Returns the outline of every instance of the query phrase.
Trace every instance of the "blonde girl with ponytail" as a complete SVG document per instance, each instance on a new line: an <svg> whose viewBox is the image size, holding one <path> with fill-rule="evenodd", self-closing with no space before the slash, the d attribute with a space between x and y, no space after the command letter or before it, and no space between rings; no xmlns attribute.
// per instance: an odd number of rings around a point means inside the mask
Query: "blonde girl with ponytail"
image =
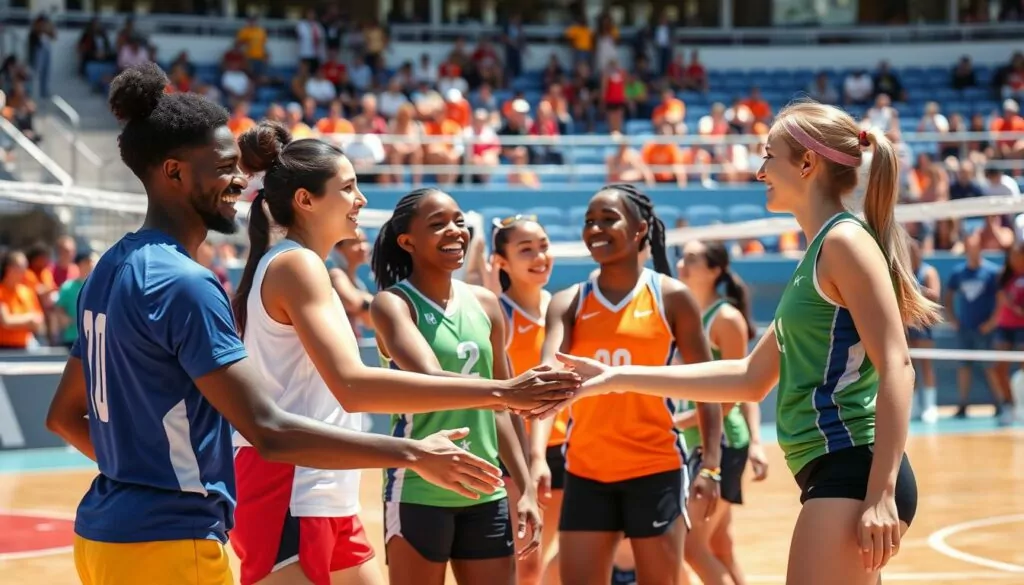
<svg viewBox="0 0 1024 585"><path fill-rule="evenodd" d="M781 110L769 133L764 163L756 176L766 185L768 210L793 214L810 244L785 289L768 332L747 357L687 365L654 367L609 367L592 360L560 354L559 358L588 380L576 397L620 391L630 391L701 402L760 402L778 384L777 425L780 446L802 492L803 507L792 538L787 585L875 585L888 561L899 552L901 540L913 519L917 503L916 482L905 449L915 377L904 331L906 326L929 326L939 320L939 306L921 295L911 270L903 231L894 218L898 184L898 165L894 147L882 133L861 130L849 115L831 106L806 101ZM857 188L863 153L872 153L864 199L864 220L846 207Z"/></svg>

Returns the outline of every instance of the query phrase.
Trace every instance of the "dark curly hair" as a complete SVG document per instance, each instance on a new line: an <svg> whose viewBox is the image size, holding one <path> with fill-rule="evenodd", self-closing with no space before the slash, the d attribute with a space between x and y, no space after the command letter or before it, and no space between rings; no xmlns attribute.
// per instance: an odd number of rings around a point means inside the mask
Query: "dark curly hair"
<svg viewBox="0 0 1024 585"><path fill-rule="evenodd" d="M169 78L154 62L128 68L115 77L111 83L108 102L112 113L124 126L118 140L122 160L140 180L147 172L180 149L200 146L209 143L211 131L228 123L228 113L223 107L198 94L190 93L165 93Z"/></svg>

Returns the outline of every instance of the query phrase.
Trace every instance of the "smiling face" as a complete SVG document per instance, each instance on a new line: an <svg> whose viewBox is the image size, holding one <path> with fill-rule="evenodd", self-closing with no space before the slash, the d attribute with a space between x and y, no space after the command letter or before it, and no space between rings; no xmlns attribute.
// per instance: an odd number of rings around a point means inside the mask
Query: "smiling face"
<svg viewBox="0 0 1024 585"><path fill-rule="evenodd" d="M721 269L710 267L707 257L707 248L704 243L695 240L687 243L683 248L683 256L677 266L680 280L685 283L689 288L701 290L714 287L721 273Z"/></svg>
<svg viewBox="0 0 1024 585"><path fill-rule="evenodd" d="M494 261L496 266L507 273L514 284L523 284L531 286L542 287L548 283L553 265L553 258L548 252L550 244L546 233L541 225L533 221L523 221L503 230L504 246L500 253L495 255Z"/></svg>
<svg viewBox="0 0 1024 585"><path fill-rule="evenodd" d="M183 160L171 161L165 166L171 173L184 179L180 184L189 189L188 200L193 212L197 214L206 228L220 233L231 234L237 230L235 206L247 184L238 167L239 150L234 136L225 125L213 130L211 141L207 145L189 150Z"/></svg>
<svg viewBox="0 0 1024 585"><path fill-rule="evenodd" d="M416 267L428 266L450 273L462 268L470 240L470 235L463 212L453 198L442 192L432 192L421 200L416 209L415 215L410 221L407 232L398 236L398 244L410 254Z"/></svg>
<svg viewBox="0 0 1024 585"><path fill-rule="evenodd" d="M764 161L757 174L757 179L766 184L766 208L773 212L791 212L807 195L808 181L800 175L804 173L805 157L799 157L794 161L794 154L787 140L783 138L783 130L770 133L765 149Z"/></svg>
<svg viewBox="0 0 1024 585"><path fill-rule="evenodd" d="M317 224L331 240L338 241L355 238L357 234L359 212L368 201L358 188L355 169L346 156L338 156L336 166L337 172L325 182L321 196L312 196L302 188L295 192L295 204L310 219L306 220Z"/></svg>
<svg viewBox="0 0 1024 585"><path fill-rule="evenodd" d="M648 228L647 223L636 218L627 208L622 196L617 191L609 189L599 192L591 199L586 214L582 234L582 238L592 257L598 264L603 265L630 259L634 264L639 253L639 245L647 233Z"/></svg>

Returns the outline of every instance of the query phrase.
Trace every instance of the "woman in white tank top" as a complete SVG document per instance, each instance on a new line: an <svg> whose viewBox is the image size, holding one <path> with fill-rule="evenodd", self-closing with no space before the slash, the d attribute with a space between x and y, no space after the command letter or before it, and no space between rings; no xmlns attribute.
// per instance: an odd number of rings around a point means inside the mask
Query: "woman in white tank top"
<svg viewBox="0 0 1024 585"><path fill-rule="evenodd" d="M263 172L263 187L253 201L249 229L251 251L233 303L236 320L250 358L263 375L279 407L345 429L362 430L362 412L409 413L468 408L511 409L519 413L551 414L570 397L579 377L569 372L532 370L512 380L439 377L367 367L361 361L357 342L331 281L324 261L336 242L356 236L358 210L367 202L357 188L355 170L339 149L313 138L292 142L288 131L278 124L263 123L239 137L242 169L251 174ZM366 562L375 557L358 517L360 477L359 471L330 471L304 468L265 460L237 434L235 460L238 499L231 541L241 561L241 585L305 584L326 585L339 578L348 583L383 584L378 564ZM479 477L457 491L471 498L494 490L482 468ZM270 246L270 219L288 231L283 239ZM448 438L462 438L464 429L441 433Z"/></svg>

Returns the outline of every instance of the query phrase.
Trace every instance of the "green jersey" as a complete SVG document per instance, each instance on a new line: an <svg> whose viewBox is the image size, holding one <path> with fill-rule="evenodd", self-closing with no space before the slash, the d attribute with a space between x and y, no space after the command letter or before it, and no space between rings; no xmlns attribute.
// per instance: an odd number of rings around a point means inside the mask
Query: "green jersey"
<svg viewBox="0 0 1024 585"><path fill-rule="evenodd" d="M723 422L723 436L724 446L732 448L743 448L750 444L750 434L745 419L738 405L733 405L730 409ZM711 327L720 308L728 303L723 298L713 303L702 315L702 325L706 335L710 339ZM686 448L691 449L700 446L702 442L699 427L695 426L683 430ZM711 346L713 360L721 360L721 353L718 347ZM692 402L687 402L686 409L694 409L696 405ZM723 405L724 409L729 405Z"/></svg>
<svg viewBox="0 0 1024 585"><path fill-rule="evenodd" d="M831 228L840 223L856 223L871 233L870 229L854 215L843 212L828 220L811 242L784 291L775 315L774 332L780 354L780 375L778 387L777 416L778 439L792 473L796 473L816 457L845 448L873 444L878 374L867 356L849 310L833 302L821 291L817 278L816 267L822 244Z"/></svg>
<svg viewBox="0 0 1024 585"><path fill-rule="evenodd" d="M406 280L394 286L410 301L415 310L418 331L429 343L442 369L448 372L493 378L493 349L490 342L491 321L468 284L458 281L452 281L453 296L444 310L421 293ZM458 443L460 447L495 465L499 465L497 434L494 412L489 410L463 409L415 414L393 414L391 418L391 435L419 440L440 431L465 427L471 429L469 435ZM429 483L410 469L387 469L384 473L384 501L444 507L459 507L494 501L505 497L506 493L502 487L491 494L480 494L480 499L473 500ZM381 365L394 369L401 369L381 353Z"/></svg>

